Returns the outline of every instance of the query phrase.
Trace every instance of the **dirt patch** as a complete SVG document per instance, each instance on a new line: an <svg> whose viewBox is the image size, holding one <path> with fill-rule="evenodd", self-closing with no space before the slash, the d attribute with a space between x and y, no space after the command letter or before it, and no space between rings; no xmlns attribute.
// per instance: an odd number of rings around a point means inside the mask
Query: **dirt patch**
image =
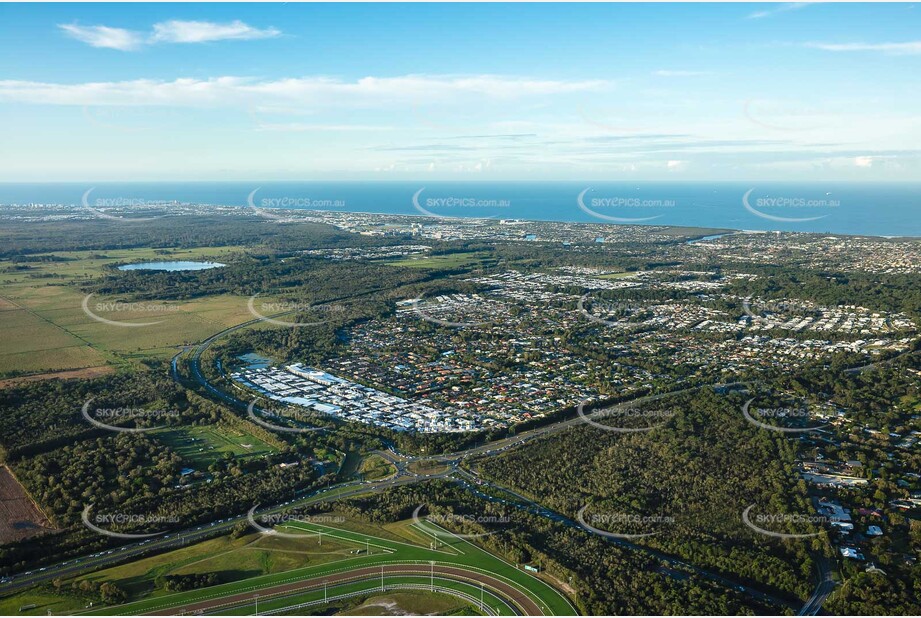
<svg viewBox="0 0 921 618"><path fill-rule="evenodd" d="M56 372L31 375L4 379L0 379L0 390L25 383L53 379L90 379L114 373L114 367L108 366L98 366L81 369Z"/></svg>
<svg viewBox="0 0 921 618"><path fill-rule="evenodd" d="M28 495L7 466L0 466L0 545L15 541L22 540L41 533L54 530L50 522Z"/></svg>

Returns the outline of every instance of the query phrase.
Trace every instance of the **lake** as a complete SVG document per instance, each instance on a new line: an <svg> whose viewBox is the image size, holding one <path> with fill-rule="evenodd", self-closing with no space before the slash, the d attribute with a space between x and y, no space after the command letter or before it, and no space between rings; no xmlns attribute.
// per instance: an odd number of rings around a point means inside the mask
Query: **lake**
<svg viewBox="0 0 921 618"><path fill-rule="evenodd" d="M124 265L117 268L122 271L145 270L168 271L173 272L206 270L225 266L225 264L213 262L175 261L162 261L160 262L150 262Z"/></svg>

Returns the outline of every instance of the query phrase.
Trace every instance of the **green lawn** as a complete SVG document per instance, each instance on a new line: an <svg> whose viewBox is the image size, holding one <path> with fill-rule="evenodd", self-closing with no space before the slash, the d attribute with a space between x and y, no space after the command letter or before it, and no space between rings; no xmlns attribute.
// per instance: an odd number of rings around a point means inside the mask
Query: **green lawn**
<svg viewBox="0 0 921 618"><path fill-rule="evenodd" d="M255 436L227 426L205 425L172 428L157 430L151 434L181 456L191 467L204 471L213 463L223 458L225 453L230 453L239 458L255 458L276 452L275 448Z"/></svg>
<svg viewBox="0 0 921 618"><path fill-rule="evenodd" d="M484 261L487 254L480 252L459 252L447 254L422 257L412 256L408 256L395 260L391 260L382 262L389 265L417 268L424 268L439 269L469 267L481 265Z"/></svg>

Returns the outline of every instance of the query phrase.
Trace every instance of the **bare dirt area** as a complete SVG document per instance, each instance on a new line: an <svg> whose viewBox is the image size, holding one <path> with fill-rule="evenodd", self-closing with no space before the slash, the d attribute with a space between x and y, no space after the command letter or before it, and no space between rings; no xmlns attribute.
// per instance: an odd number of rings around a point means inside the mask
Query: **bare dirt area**
<svg viewBox="0 0 921 618"><path fill-rule="evenodd" d="M53 529L50 522L42 513L30 498L9 469L5 466L0 466L0 545L24 539Z"/></svg>
<svg viewBox="0 0 921 618"><path fill-rule="evenodd" d="M98 366L80 369L31 375L4 379L0 380L0 390L18 385L23 383L54 379L90 379L110 374L114 372L114 367L108 366Z"/></svg>

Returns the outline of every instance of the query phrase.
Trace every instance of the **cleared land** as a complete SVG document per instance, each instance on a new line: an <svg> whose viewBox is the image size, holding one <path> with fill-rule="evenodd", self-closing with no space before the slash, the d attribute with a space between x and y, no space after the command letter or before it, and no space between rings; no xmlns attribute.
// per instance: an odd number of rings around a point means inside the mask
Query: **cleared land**
<svg viewBox="0 0 921 618"><path fill-rule="evenodd" d="M41 512L30 498L11 472L6 466L0 466L0 545L24 539L53 529L49 521Z"/></svg>

